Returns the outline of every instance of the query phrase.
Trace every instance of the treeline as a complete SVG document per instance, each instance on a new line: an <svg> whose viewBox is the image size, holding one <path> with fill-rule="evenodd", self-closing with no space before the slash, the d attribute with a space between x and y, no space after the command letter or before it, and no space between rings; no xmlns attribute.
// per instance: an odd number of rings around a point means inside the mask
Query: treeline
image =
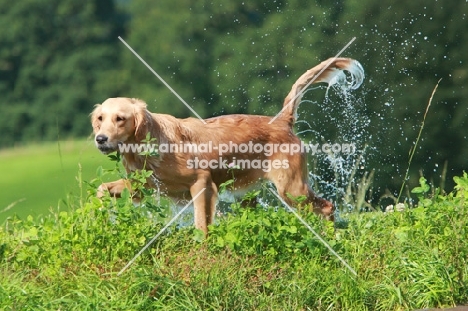
<svg viewBox="0 0 468 311"><path fill-rule="evenodd" d="M377 169L375 182L381 194L386 186L395 193L402 181L407 166L408 154L418 133L431 92L438 80L443 78L429 111L419 146L412 164L412 177L417 177L419 169L438 184L444 163L448 163L448 178L466 168L468 149L465 127L467 115L468 49L468 3L463 0L444 1L422 0L409 2L401 0L273 1L255 0L251 1L139 0L123 1L101 0L24 0L18 1L0 0L0 89L2 96L0 103L0 147L5 148L22 142L63 139L90 135L89 115L93 105L113 96L137 97L147 101L152 111L187 117L191 114L119 40L119 35L203 117L232 113L257 113L275 115L291 85L300 74L320 61L333 56L355 36L355 41L342 55L360 60L366 72L366 81L354 95L356 113L344 115L340 101L323 103L325 91L309 92L305 99L315 103L301 105L301 116L324 141L341 142L343 131L336 128L351 124L357 126L347 142L357 135L360 144L369 146L365 170Z"/></svg>

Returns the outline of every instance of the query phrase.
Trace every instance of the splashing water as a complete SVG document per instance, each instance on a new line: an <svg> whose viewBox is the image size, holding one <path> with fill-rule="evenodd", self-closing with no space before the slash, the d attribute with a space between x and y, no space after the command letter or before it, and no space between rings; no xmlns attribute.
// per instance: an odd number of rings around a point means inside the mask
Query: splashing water
<svg viewBox="0 0 468 311"><path fill-rule="evenodd" d="M298 110L299 118L296 123L296 133L305 143L316 144L323 148L326 144L333 146L340 146L340 150L331 150L325 151L319 147L317 154L309 154L309 172L311 186L317 194L333 202L342 211L356 211L365 208L364 194L356 195L366 189L363 185L366 180L370 181L369 174L366 170L366 165L372 149L366 146L371 138L368 128L371 118L364 113L366 108L363 98L359 92L354 92L361 84L364 79L363 71L361 65L356 62L356 66L360 68L358 77L340 71L330 82L327 87L319 86L314 86L307 89ZM234 197L224 193L220 198L221 206L217 207L223 212L230 209L225 205L235 201ZM259 203L266 208L271 205L271 198L267 196L259 199ZM353 152L345 152L341 148L346 145L354 145ZM323 98L319 93L325 91L323 100L318 101L309 98ZM331 123L333 130L329 131ZM269 183L268 187L275 187Z"/></svg>
<svg viewBox="0 0 468 311"><path fill-rule="evenodd" d="M298 134L305 143L318 144L317 154L309 155L309 172L312 186L317 194L333 202L342 211L357 211L366 207L365 196L373 174L366 171L366 163L370 155L367 144L371 138L368 128L371 119L364 113L366 107L362 96L351 91L358 87L351 76L340 73L328 86L325 91L325 97L322 103L305 99L299 108L301 117L296 126L300 128ZM323 128L332 129L325 132ZM318 93L314 92L314 98Z"/></svg>

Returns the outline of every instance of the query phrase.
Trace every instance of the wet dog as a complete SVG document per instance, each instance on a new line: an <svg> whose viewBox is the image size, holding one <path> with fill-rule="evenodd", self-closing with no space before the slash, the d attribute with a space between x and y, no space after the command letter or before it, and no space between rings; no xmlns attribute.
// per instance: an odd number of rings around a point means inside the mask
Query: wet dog
<svg viewBox="0 0 468 311"><path fill-rule="evenodd" d="M264 180L272 181L281 197L288 203L294 205L294 198L301 196L306 198L300 204L329 219L333 219L334 208L331 202L316 196L308 183L308 175L306 153L297 149L291 153L293 146L300 146L302 141L294 134L293 127L296 120L296 111L301 100L303 89L311 83L325 82L332 83L345 77L343 70L349 71L352 80L351 87L356 88L361 84L363 77L362 67L357 61L347 58L334 58L323 62L304 73L294 84L285 99L282 111L275 117L259 115L228 115L206 119L205 123L195 118L179 119L169 115L149 112L146 104L142 100L131 98L110 98L97 105L91 115L96 147L104 154L120 150L127 173L144 169L153 171L153 178L148 178L146 186L159 189L170 197L177 199L195 198L194 203L195 227L207 233L208 227L213 221L220 185L234 177L234 192L241 192ZM146 139L148 132L160 149L158 156L145 156L134 150L128 149L122 152L122 146L139 145ZM124 188L131 188L131 183L125 179L100 185L99 192L109 191L112 196L119 196ZM233 173L229 166L234 163L243 163L242 167ZM195 148L201 145L211 147L202 150ZM162 146L173 146L162 151Z"/></svg>

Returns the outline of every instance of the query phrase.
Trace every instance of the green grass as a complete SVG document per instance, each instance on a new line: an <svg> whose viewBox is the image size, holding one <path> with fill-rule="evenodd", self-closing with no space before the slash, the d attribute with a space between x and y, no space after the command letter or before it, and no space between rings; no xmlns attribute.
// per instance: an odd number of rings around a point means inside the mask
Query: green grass
<svg viewBox="0 0 468 311"><path fill-rule="evenodd" d="M76 178L81 166L83 178L88 181L95 176L96 169L100 166L113 167L112 163L94 147L93 141L75 141L55 142L23 146L4 150L0 150L0 187L1 191L0 200L0 223L3 223L6 218L15 214L24 217L30 214L35 215L47 213L50 207L55 207L68 196L79 196L80 192Z"/></svg>
<svg viewBox="0 0 468 311"><path fill-rule="evenodd" d="M129 196L118 199L105 198L101 201L93 196L94 186L90 187L83 204L71 200L71 211L54 211L43 217L10 218L0 229L0 310L354 310L410 310L467 304L468 297L468 175L454 179L457 185L455 191L447 195L429 195L430 190L424 179L414 191L422 203L416 208L401 212L353 214L348 216L346 226L335 231L332 224L321 220L312 214L303 214L304 219L357 271L357 277L351 273L290 213L281 208L256 209L233 206L233 213L218 218L218 224L210 228L209 238L204 240L190 227L179 228L173 227L162 236L119 277L118 272L169 220L162 218L158 208L134 207Z"/></svg>

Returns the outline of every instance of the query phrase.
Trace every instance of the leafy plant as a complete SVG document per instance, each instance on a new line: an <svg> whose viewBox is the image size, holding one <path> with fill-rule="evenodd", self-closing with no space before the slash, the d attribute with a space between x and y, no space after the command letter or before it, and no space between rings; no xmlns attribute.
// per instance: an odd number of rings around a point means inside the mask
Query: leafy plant
<svg viewBox="0 0 468 311"><path fill-rule="evenodd" d="M210 227L210 232L209 239L214 242L212 248L220 250L227 247L236 252L247 255L260 255L271 256L274 258L286 258L289 254L313 251L318 248L323 250L319 245L312 235L293 214L288 212L283 208L270 207L266 208L259 207L255 208L244 208L238 203L232 205L232 213L228 215L222 223ZM320 228L319 230L329 236L333 231L333 225L330 223L325 223L318 220L317 216L310 214L302 215L309 221Z"/></svg>
<svg viewBox="0 0 468 311"><path fill-rule="evenodd" d="M234 172L239 169L241 168L237 165L234 165L232 162L228 167L228 174L231 173L232 177L233 178L231 178L225 182L220 184L219 188L218 186L219 193L223 193L227 191L231 191L235 189L235 184L234 186L235 180L235 176Z"/></svg>
<svg viewBox="0 0 468 311"><path fill-rule="evenodd" d="M146 137L142 141L143 144L152 145L152 147L138 153L146 158L142 169L127 173L122 164L122 157L119 152L115 152L108 155L108 158L115 163L114 169L105 170L101 167L98 168L96 173L97 177L89 183L91 195L95 195L98 186L104 182L106 176L119 176L119 177L130 181L132 190L131 193L128 189L124 189L121 195L122 200L129 203L133 202L142 207L148 208L154 213L163 218L167 217L167 207L171 204L170 200L161 195L157 190L152 187L148 187L148 180L150 180L157 185L158 183L151 170L146 170L147 160L150 157L159 157L159 155L156 148L154 148L156 139L151 137L150 133L147 133ZM109 196L107 196L106 201L110 200Z"/></svg>
<svg viewBox="0 0 468 311"><path fill-rule="evenodd" d="M430 192L430 187L427 183L427 181L424 177L420 177L419 182L420 184L421 185L412 189L411 193L417 194L418 200L419 200L419 204L423 206L427 206L431 204L432 200L426 196Z"/></svg>

